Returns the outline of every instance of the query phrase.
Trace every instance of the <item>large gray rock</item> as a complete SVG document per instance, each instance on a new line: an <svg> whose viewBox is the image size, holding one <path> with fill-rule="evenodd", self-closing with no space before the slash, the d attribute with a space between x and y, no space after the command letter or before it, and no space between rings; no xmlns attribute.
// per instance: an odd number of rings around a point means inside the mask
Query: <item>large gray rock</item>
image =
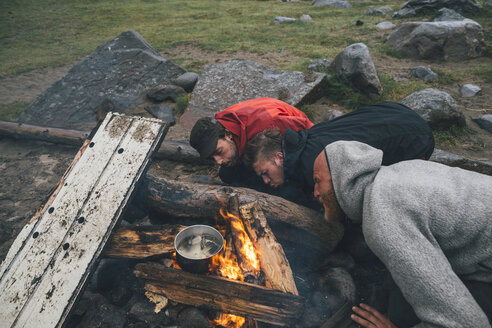
<svg viewBox="0 0 492 328"><path fill-rule="evenodd" d="M328 70L332 62L332 60L325 58L321 58L319 59L313 60L307 67L308 70L311 71L320 72L324 72Z"/></svg>
<svg viewBox="0 0 492 328"><path fill-rule="evenodd" d="M339 76L356 90L374 99L375 99L382 95L383 90L381 85L373 62L368 49L366 45L362 43L357 43L349 46L336 56L331 65L331 66Z"/></svg>
<svg viewBox="0 0 492 328"><path fill-rule="evenodd" d="M231 106L239 102L255 98L268 97L279 99L297 107L315 101L321 97L326 86L326 74L311 72L305 73L293 71L279 71L253 61L236 59L225 63L206 65L202 71L199 79L195 87L185 113L180 117L180 123L187 127L192 127L198 118L212 115L216 112Z"/></svg>
<svg viewBox="0 0 492 328"><path fill-rule="evenodd" d="M95 126L97 122L97 109L102 103L110 101L113 105L115 110L120 112L130 107L134 107L145 99L146 92L161 85L168 84L186 71L163 57L155 50L136 32L131 30L124 32L116 38L101 45L93 52L71 68L69 72L60 80L56 82L42 94L21 114L19 121L34 124L66 128L89 129Z"/></svg>
<svg viewBox="0 0 492 328"><path fill-rule="evenodd" d="M438 79L438 75L429 68L428 67L420 66L415 66L417 67L413 67L410 71L410 75L413 77L429 82L437 81Z"/></svg>
<svg viewBox="0 0 492 328"><path fill-rule="evenodd" d="M342 0L316 0L313 2L313 6L329 6L335 8L340 8L345 9L353 7L347 2Z"/></svg>
<svg viewBox="0 0 492 328"><path fill-rule="evenodd" d="M492 133L492 114L486 114L476 118L472 119L483 129L489 132L490 133Z"/></svg>
<svg viewBox="0 0 492 328"><path fill-rule="evenodd" d="M447 93L433 88L427 88L413 93L402 100L401 103L411 108L427 121L428 124L433 128L447 128L455 124L463 127L466 124L464 116L454 99Z"/></svg>
<svg viewBox="0 0 492 328"><path fill-rule="evenodd" d="M465 17L453 10L448 8L442 8L440 9L439 9L436 15L433 19L434 22L441 21L461 21L465 19Z"/></svg>
<svg viewBox="0 0 492 328"><path fill-rule="evenodd" d="M486 48L482 26L474 21L469 19L461 21L429 22L410 22L404 23L396 30L388 36L387 42L395 47L396 50L411 58L435 60L458 61L479 57L485 55Z"/></svg>
<svg viewBox="0 0 492 328"><path fill-rule="evenodd" d="M186 72L178 77L174 82L177 85L181 87L187 91L187 92L191 92L193 89L198 79L198 74L193 72Z"/></svg>
<svg viewBox="0 0 492 328"><path fill-rule="evenodd" d="M481 5L474 0L409 0L403 4L402 9L393 15L394 18L400 18L413 17L419 15L428 14L433 13L442 8L449 8L461 13L476 13L482 8Z"/></svg>
<svg viewBox="0 0 492 328"><path fill-rule="evenodd" d="M374 8L372 8L366 11L365 15L372 15L383 16L390 12L394 11L393 10L391 7L385 6L384 7Z"/></svg>

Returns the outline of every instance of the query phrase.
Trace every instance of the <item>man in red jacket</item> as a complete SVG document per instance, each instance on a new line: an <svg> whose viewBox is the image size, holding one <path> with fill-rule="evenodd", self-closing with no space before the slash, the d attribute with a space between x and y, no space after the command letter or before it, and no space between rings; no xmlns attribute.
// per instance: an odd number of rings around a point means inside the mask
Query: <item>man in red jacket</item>
<svg viewBox="0 0 492 328"><path fill-rule="evenodd" d="M282 134L288 128L296 131L308 129L314 125L304 113L289 104L273 98L258 98L238 103L222 111L216 113L214 119L210 118L202 118L198 120L192 129L190 137L190 143L200 154L201 158L212 158L219 165L233 166L238 163L239 158L243 155L247 142L251 139L258 133L269 128L278 128Z"/></svg>
<svg viewBox="0 0 492 328"><path fill-rule="evenodd" d="M208 117L199 119L191 130L190 143L200 154L201 158L211 158L222 167L218 173L222 181L231 185L250 187L262 191L275 193L259 179L251 169L244 166L241 162L241 158L245 150L246 144L258 133L269 128L277 128L283 134L287 128L297 131L311 128L313 124L304 113L289 104L273 98L258 98L238 103L226 109L216 113L214 118Z"/></svg>

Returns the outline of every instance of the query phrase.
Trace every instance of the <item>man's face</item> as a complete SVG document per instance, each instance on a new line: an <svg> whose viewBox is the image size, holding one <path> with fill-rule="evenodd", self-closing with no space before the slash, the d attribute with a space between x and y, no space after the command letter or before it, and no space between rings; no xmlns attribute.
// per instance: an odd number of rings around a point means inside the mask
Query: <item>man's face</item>
<svg viewBox="0 0 492 328"><path fill-rule="evenodd" d="M253 168L256 174L262 178L265 184L269 185L272 187L278 187L284 183L283 157L283 153L279 152L278 151L273 159L260 159L253 163Z"/></svg>
<svg viewBox="0 0 492 328"><path fill-rule="evenodd" d="M237 146L232 139L232 136L226 135L225 138L218 138L216 149L212 157L215 162L220 165L230 166L234 166L237 162L238 158Z"/></svg>
<svg viewBox="0 0 492 328"><path fill-rule="evenodd" d="M325 217L327 221L336 220L341 220L343 213L336 198L331 176L324 151L322 151L315 160L313 168L313 178L315 183L313 196L324 206L325 212Z"/></svg>

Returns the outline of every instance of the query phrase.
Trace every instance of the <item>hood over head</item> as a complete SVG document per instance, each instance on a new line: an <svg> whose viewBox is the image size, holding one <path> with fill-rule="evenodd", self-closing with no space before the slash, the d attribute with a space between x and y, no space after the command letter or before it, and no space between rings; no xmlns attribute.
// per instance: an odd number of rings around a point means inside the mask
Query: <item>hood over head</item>
<svg viewBox="0 0 492 328"><path fill-rule="evenodd" d="M381 166L383 154L384 153L380 150L363 143L355 141L336 141L326 146L325 151L336 197L344 213L354 222L361 222L365 190L373 181Z"/></svg>

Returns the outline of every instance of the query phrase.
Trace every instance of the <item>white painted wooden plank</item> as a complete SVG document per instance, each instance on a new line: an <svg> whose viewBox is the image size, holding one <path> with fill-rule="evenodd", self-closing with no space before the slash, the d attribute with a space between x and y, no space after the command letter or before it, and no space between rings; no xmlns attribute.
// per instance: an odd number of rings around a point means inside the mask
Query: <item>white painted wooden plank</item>
<svg viewBox="0 0 492 328"><path fill-rule="evenodd" d="M64 242L70 245L68 249L57 254L52 267L45 273L52 279L43 279L36 291L37 297L32 297L29 306L29 311L23 312L20 317L16 326L21 327L27 327L33 316L42 327L54 326L59 315L53 315L59 307L58 303L67 304L79 283L79 279L73 277L83 277L95 253L100 253L116 221L115 216L119 211L123 202L129 195L128 189L136 184L135 178L148 153L153 141L157 135L161 126L157 124L149 125L149 122L135 122L119 148L124 150L122 154L115 153L114 157L110 160L92 194L84 206L81 214L85 219L82 224L75 222ZM134 137L147 130L148 137L136 142Z"/></svg>
<svg viewBox="0 0 492 328"><path fill-rule="evenodd" d="M86 197L95 184L104 167L94 167L86 173L83 163L91 163L99 160L103 163L107 162L117 147L120 141L118 136L110 131L116 130L110 126L123 124L124 120L120 116L113 120L111 115L108 115L101 125L93 139L102 141L94 141L94 147L86 150L67 178L66 182L53 202L51 208L56 209L51 213L45 212L41 219L36 221L30 235L26 240L0 281L0 288L3 292L0 296L0 317L7 327L12 325L28 298L33 292L37 282L49 264L53 256L68 230L67 219L73 219ZM76 197L69 198L63 197L67 192L76 194ZM37 239L33 237L37 231Z"/></svg>
<svg viewBox="0 0 492 328"><path fill-rule="evenodd" d="M141 175L148 159L150 150L155 148L159 135L163 133L162 122L157 120L137 120L120 143L114 141L128 128L118 115L113 115L110 119L106 119L94 137L94 147L86 151L67 178L66 183L51 206L56 209L51 213L44 214L35 230L40 234L36 239L29 237L16 260L7 273L8 277L2 277L2 283L9 288L0 298L0 318L7 316L7 326L11 326L14 321L17 327L28 327L32 326L49 327L62 323L77 295L76 290L81 288L87 278L92 264L101 251L121 212L121 205L128 200L137 178ZM84 222L78 223L77 219L82 216L86 218ZM70 245L67 250L62 250L65 243ZM26 275L23 271L35 268ZM14 300L13 304L6 304L7 300ZM120 148L124 149L122 154L117 153ZM27 287L27 292L22 293L22 289Z"/></svg>

